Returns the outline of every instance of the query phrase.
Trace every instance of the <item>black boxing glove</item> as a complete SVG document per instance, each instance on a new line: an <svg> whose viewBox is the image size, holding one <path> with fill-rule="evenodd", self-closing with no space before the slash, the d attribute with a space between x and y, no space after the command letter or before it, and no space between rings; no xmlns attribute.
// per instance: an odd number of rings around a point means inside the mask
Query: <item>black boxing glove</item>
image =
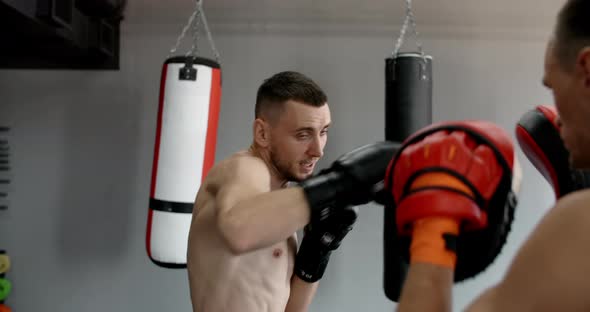
<svg viewBox="0 0 590 312"><path fill-rule="evenodd" d="M309 224L305 227L304 236L295 260L294 272L301 280L311 283L315 282L322 278L327 267L332 251L336 250L340 245L345 236L352 230L353 226L357 219L357 212L353 207L348 206L338 210L321 221Z"/></svg>
<svg viewBox="0 0 590 312"><path fill-rule="evenodd" d="M388 141L382 141L360 147L341 156L328 168L321 171L316 175L300 183L306 195L311 211L311 218L312 222L323 219L332 214L334 209L351 205L362 205L374 200L379 187L384 179L385 172L390 161L396 153L400 144Z"/></svg>

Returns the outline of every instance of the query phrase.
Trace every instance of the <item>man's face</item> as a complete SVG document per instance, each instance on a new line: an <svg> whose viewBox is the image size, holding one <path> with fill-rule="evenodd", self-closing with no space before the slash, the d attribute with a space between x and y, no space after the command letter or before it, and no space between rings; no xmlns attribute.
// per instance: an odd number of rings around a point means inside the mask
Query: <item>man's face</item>
<svg viewBox="0 0 590 312"><path fill-rule="evenodd" d="M545 56L545 72L543 80L544 85L552 90L556 108L559 114L561 128L560 133L566 147L570 154L570 162L573 167L580 168L590 168L590 94L582 66L572 59L572 70L565 70L557 58L556 54L555 43L552 41L548 44Z"/></svg>
<svg viewBox="0 0 590 312"><path fill-rule="evenodd" d="M317 161L323 156L323 150L327 141L327 134L331 121L330 111L327 104L320 107L315 107L298 102L292 101L287 101L284 108L275 125L271 127L271 134L270 155L272 163L280 174L289 181L301 181L308 177L312 174Z"/></svg>

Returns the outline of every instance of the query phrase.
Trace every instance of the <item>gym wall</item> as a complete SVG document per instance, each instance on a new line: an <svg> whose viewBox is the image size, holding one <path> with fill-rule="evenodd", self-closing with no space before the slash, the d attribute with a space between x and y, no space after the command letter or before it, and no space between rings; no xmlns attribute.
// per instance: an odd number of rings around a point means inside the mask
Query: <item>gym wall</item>
<svg viewBox="0 0 590 312"><path fill-rule="evenodd" d="M129 20L121 25L120 71L46 70L0 70L0 124L10 124L13 175L10 210L0 212L0 247L11 254L13 291L7 303L16 311L191 311L186 270L164 269L154 266L145 255L144 240L161 65L185 20L169 25L136 24ZM256 89L263 79L281 70L298 70L315 79L327 91L334 121L320 169L341 154L358 146L384 138L384 62L398 33L297 33L297 28L289 31L215 30L215 20L211 19L212 31L222 57L223 87L216 156L218 160L249 144ZM522 113L537 104L552 103L551 95L541 85L543 55L547 32L531 33L484 31L480 33L465 29L435 33L423 32L423 42L434 63L433 120L480 118L496 122L510 131ZM358 224L332 258L310 311L393 311L394 304L386 299L382 286L382 207L368 205L361 209ZM456 286L454 309L459 311L478 294L501 278L516 250L553 202L551 190L519 150L524 176L514 229L502 254L490 268L475 279Z"/></svg>

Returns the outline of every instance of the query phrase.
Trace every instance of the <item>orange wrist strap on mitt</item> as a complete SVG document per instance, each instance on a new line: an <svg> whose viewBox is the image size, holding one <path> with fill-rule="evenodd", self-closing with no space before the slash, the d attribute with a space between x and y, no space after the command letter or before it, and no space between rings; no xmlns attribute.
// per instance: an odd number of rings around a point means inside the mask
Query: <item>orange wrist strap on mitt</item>
<svg viewBox="0 0 590 312"><path fill-rule="evenodd" d="M456 264L456 252L455 239L459 234L459 230L460 222L456 219L446 216L435 216L422 218L414 222L412 226L412 239L410 249L410 259L412 264L417 262L434 264L454 269ZM442 187L459 191L472 196L472 192L465 184L455 177L443 172L432 172L423 174L415 179L411 186L410 190L415 190L423 188Z"/></svg>
<svg viewBox="0 0 590 312"><path fill-rule="evenodd" d="M459 231L459 223L455 220L444 217L432 217L419 220L414 223L413 228L412 239L410 249L411 263L428 263L450 268L454 269L456 262L456 255L453 244L454 241L450 235L458 235ZM444 238L449 237L449 240Z"/></svg>

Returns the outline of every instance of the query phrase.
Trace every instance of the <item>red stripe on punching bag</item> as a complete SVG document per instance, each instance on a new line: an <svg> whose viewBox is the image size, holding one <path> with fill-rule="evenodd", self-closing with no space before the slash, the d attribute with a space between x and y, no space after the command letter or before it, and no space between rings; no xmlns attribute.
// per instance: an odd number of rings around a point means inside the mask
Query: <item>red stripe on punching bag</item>
<svg viewBox="0 0 590 312"><path fill-rule="evenodd" d="M154 198L155 194L155 190L157 174L158 163L160 143L162 120L163 107L164 103L165 90L167 71L168 64L164 64L162 70L160 88L159 104L158 108L157 123L155 144L154 151L154 155L152 171L152 175L150 193L150 197Z"/></svg>
<svg viewBox="0 0 590 312"><path fill-rule="evenodd" d="M163 105L165 93L165 89L167 74L167 68L168 66L166 62L163 66L161 76L160 87L159 102L158 107L157 122L155 142L154 147L154 156L153 161L151 182L150 193L150 198L154 198L155 194L155 189L157 174L158 163L160 144L161 131L162 121ZM146 249L149 257L152 258L151 251L150 243L151 235L151 230L153 213L153 209L148 209L148 214L146 240Z"/></svg>
<svg viewBox="0 0 590 312"><path fill-rule="evenodd" d="M201 183L205 179L209 170L213 165L215 160L215 156L217 136L221 91L221 78L220 69L212 68L212 74L211 85L210 100L208 116L208 123L205 146L203 166L201 179Z"/></svg>

